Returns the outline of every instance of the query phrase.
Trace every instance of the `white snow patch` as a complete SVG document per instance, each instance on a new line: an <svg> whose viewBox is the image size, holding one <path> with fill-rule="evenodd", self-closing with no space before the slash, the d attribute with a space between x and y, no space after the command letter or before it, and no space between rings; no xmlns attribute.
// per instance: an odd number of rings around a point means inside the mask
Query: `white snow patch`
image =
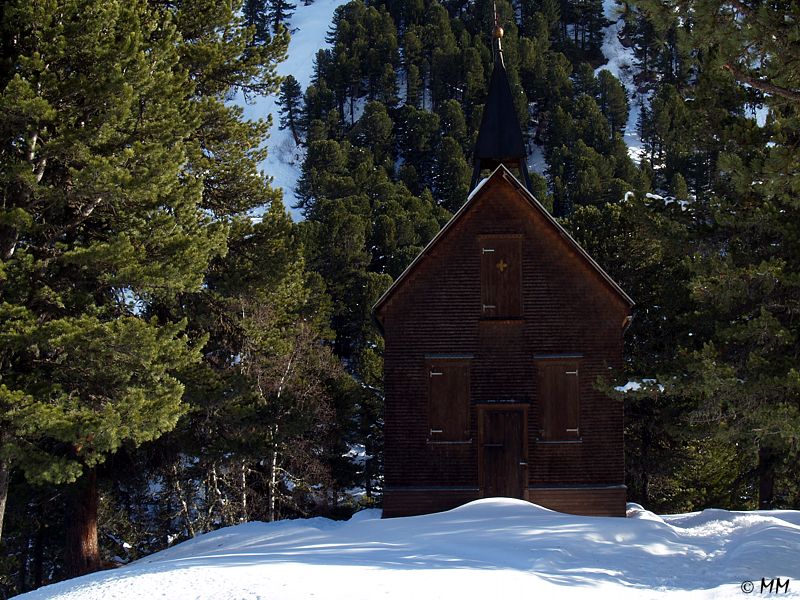
<svg viewBox="0 0 800 600"><path fill-rule="evenodd" d="M601 49L608 62L595 70L595 76L603 70L608 70L621 81L626 91L629 104L629 115L623 138L628 148L629 155L638 165L645 153L643 143L637 131L637 124L642 108L650 103L650 93L639 93L634 81L635 69L635 60L633 48L626 48L619 39L624 25L622 17L622 6L618 0L603 0L604 17L612 23L604 29L604 38Z"/></svg>
<svg viewBox="0 0 800 600"><path fill-rule="evenodd" d="M468 201L472 199L488 180L489 178L490 177L486 177L481 179L481 180L476 186L469 194L467 200Z"/></svg>
<svg viewBox="0 0 800 600"><path fill-rule="evenodd" d="M627 518L652 521L664 523L663 518L645 509L641 505L634 503L628 503L626 507L626 514Z"/></svg>
<svg viewBox="0 0 800 600"><path fill-rule="evenodd" d="M528 146L527 165L529 172L533 173L537 173L544 176L548 167L546 160L545 160L543 147L535 143L531 142Z"/></svg>
<svg viewBox="0 0 800 600"><path fill-rule="evenodd" d="M342 455L343 458L349 458L354 463L363 466L367 460L373 458L366 453L365 445L361 444L350 444L347 452Z"/></svg>
<svg viewBox="0 0 800 600"><path fill-rule="evenodd" d="M639 381L632 380L621 386L616 386L614 390L624 393L631 391L638 391L645 387L656 387L659 391L663 392L665 388L664 388L663 384L657 384L655 379L649 378L644 378Z"/></svg>
<svg viewBox="0 0 800 600"><path fill-rule="evenodd" d="M687 199L678 200L675 196L664 196L653 193L646 193L645 197L649 199L661 201L665 206L674 203L678 205L682 211L686 210L690 206L692 202L696 201L696 196L692 194L689 195Z"/></svg>
<svg viewBox="0 0 800 600"><path fill-rule="evenodd" d="M759 127L766 127L767 118L769 113L769 106L763 104L752 109L752 114L756 122Z"/></svg>
<svg viewBox="0 0 800 600"><path fill-rule="evenodd" d="M562 514L519 500L491 497L447 512L416 517L381 519L377 510L364 510L346 523L320 518L244 524L211 532L120 568L58 583L19 597L23 600L104 600L146 598L237 600L248 599L295 600L317 598L338 600L460 598L464 600L513 597L535 598L698 599L742 599L741 582L777 577L796 583L800 576L800 511L735 512L719 510L659 517L637 505L628 505L629 518L587 517ZM785 596L798 597L794 584Z"/></svg>

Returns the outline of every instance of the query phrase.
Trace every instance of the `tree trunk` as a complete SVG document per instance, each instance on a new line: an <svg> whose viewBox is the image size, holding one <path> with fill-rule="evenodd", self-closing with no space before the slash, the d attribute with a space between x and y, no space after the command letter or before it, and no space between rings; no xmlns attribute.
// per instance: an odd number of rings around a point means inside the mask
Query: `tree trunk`
<svg viewBox="0 0 800 600"><path fill-rule="evenodd" d="M651 445L651 432L649 424L646 424L642 433L641 455L642 477L641 502L643 506L649 509L650 505L649 489L650 485L650 476L649 472L650 466L650 461L649 452Z"/></svg>
<svg viewBox="0 0 800 600"><path fill-rule="evenodd" d="M100 570L100 560L97 530L98 497L97 488L97 476L95 468L89 468L81 478L67 490L66 511L65 574L69 577L74 577Z"/></svg>
<svg viewBox="0 0 800 600"><path fill-rule="evenodd" d="M19 551L17 558L19 569L17 576L17 590L20 594L28 591L32 588L28 585L29 557L29 552L31 544L32 530L31 523L32 521L30 512L28 512L26 521L23 525L22 532L20 536Z"/></svg>
<svg viewBox="0 0 800 600"><path fill-rule="evenodd" d="M241 495L241 521L246 522L249 520L248 510L247 487L247 477L248 467L246 461L242 459L241 466L241 484L242 488Z"/></svg>
<svg viewBox="0 0 800 600"><path fill-rule="evenodd" d="M10 474L10 462L7 460L0 459L0 541L2 541L3 525L8 493Z"/></svg>
<svg viewBox="0 0 800 600"><path fill-rule="evenodd" d="M277 443L273 443L273 451L271 463L269 489L269 512L268 521L271 522L277 520L276 509L276 498L278 486L277 470L278 460L278 448ZM277 435L277 426L274 427L275 438Z"/></svg>
<svg viewBox="0 0 800 600"><path fill-rule="evenodd" d="M42 510L40 506L37 512L37 531L34 539L33 558L33 568L32 573L33 587L38 588L44 586L44 561L45 529L45 518Z"/></svg>
<svg viewBox="0 0 800 600"><path fill-rule="evenodd" d="M774 505L775 456L769 447L760 446L758 453L758 467L757 469L759 481L759 509L764 510L772 509Z"/></svg>

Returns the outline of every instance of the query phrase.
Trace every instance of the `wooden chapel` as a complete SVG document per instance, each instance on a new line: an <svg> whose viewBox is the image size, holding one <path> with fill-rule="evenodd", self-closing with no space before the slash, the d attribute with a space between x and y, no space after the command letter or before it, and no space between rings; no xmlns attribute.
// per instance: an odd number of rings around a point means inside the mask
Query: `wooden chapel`
<svg viewBox="0 0 800 600"><path fill-rule="evenodd" d="M623 405L595 388L597 379L622 365L623 338L634 302L571 237L530 192L525 147L502 57L502 30L496 23L493 38L495 61L474 156L473 189L467 201L378 301L372 310L385 338L384 517L420 514L446 510L479 498L499 496L523 499L562 512L590 515L625 515ZM489 177L478 183L483 169L491 170Z"/></svg>

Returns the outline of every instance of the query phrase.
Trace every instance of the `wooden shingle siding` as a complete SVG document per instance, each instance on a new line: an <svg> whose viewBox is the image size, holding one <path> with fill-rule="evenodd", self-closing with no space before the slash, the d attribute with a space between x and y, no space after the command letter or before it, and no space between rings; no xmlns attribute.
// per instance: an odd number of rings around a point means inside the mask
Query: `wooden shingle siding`
<svg viewBox="0 0 800 600"><path fill-rule="evenodd" d="M397 488L385 490L383 505L383 518L426 514L448 510L480 498L478 488L469 489L419 488Z"/></svg>
<svg viewBox="0 0 800 600"><path fill-rule="evenodd" d="M385 512L386 516L443 510L458 499L482 497L479 437L481 407L500 404L525 405L527 462L523 483L527 489L564 486L564 494L537 491L531 498L545 499L567 509L576 505L574 485L621 486L624 480L622 404L603 395L594 387L597 379L622 366L623 323L630 312L630 301L536 208L509 181L494 174L470 202L470 206L425 253L377 307L376 316L383 327L385 340ZM470 412L455 418L454 428L468 427L456 444L435 443L429 406L431 364L436 356L470 356L460 363L468 370ZM555 363L554 356L563 362L579 365L579 374L566 393L577 393L576 414L566 414L564 425L578 423L579 433L564 439L542 439L539 365ZM483 309L487 279L482 276L482 251L487 241L509 241L509 246L518 248L520 265L519 312L488 316ZM605 488L597 505L608 515L624 512L624 488Z"/></svg>
<svg viewBox="0 0 800 600"><path fill-rule="evenodd" d="M526 499L533 503L565 513L594 516L625 516L626 490L624 486L608 486L610 487L586 488L573 488L569 487L555 488L536 488L528 490Z"/></svg>

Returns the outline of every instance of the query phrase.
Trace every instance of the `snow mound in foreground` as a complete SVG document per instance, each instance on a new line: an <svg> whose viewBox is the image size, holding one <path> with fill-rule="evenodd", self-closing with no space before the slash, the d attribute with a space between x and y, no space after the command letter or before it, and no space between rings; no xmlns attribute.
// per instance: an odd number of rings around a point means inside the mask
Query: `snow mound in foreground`
<svg viewBox="0 0 800 600"><path fill-rule="evenodd" d="M791 581L788 597L800 597L800 511L733 512L718 510L659 517L637 505L628 505L629 518L587 517L562 514L517 499L482 499L444 513L382 520L378 510L363 511L344 523L321 518L244 524L209 533L120 568L53 585L25 595L23 599L98 600L149 598L233 600L267 598L273 600L386 598L390 599L544 597L691 598L742 598L741 582L780 577Z"/></svg>

